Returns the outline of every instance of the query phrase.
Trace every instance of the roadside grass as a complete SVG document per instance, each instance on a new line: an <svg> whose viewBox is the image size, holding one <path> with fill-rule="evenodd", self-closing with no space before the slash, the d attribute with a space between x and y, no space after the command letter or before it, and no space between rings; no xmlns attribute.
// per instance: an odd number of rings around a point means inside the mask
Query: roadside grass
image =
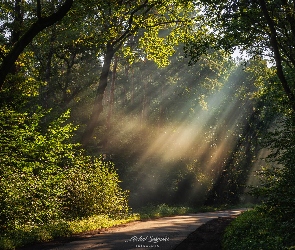
<svg viewBox="0 0 295 250"><path fill-rule="evenodd" d="M99 230L103 228L108 228L140 219L138 215L134 214L130 214L130 215L122 219L112 218L106 215L98 215L92 216L88 218L83 219L79 219L72 221L60 221L49 224L44 225L32 226L21 226L16 229L12 231L8 231L3 234L0 233L0 250L11 250L19 247L38 242L45 242L53 240L59 237L69 237L81 233L95 230Z"/></svg>
<svg viewBox="0 0 295 250"><path fill-rule="evenodd" d="M136 210L135 213L141 220L152 219L166 216L181 215L191 213L213 212L216 211L232 209L248 208L252 208L256 205L255 204L249 203L245 204L241 204L233 206L234 205L222 205L213 207L213 206L192 207L186 206L170 206L166 204L154 205L149 205L140 209Z"/></svg>
<svg viewBox="0 0 295 250"><path fill-rule="evenodd" d="M161 204L159 205L149 205L145 207L141 208L134 213L138 216L139 216L140 220L145 220L163 217L177 215L181 215L189 213L193 213L197 210L193 208L185 206L170 206L166 204Z"/></svg>
<svg viewBox="0 0 295 250"><path fill-rule="evenodd" d="M224 206L218 207L202 207L194 208L186 206L171 206L164 204L158 205L149 205L131 213L127 216L123 218L114 218L107 215L97 215L82 219L78 219L73 221L59 221L44 225L21 225L14 230L3 233L0 232L0 249L5 250L11 250L23 246L39 242L46 242L51 241L59 237L69 237L81 233L108 228L135 221L153 219L168 216L181 215L191 213L205 212L223 210L237 207Z"/></svg>

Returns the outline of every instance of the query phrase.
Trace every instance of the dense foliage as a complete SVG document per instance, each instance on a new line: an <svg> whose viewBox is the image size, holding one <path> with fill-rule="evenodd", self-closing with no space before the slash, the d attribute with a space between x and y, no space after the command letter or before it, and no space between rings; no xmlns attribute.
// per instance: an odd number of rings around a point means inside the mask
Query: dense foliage
<svg viewBox="0 0 295 250"><path fill-rule="evenodd" d="M37 111L33 113L20 113L6 108L1 110L0 123L1 134L0 145L1 149L0 166L1 175L0 190L0 204L1 232L5 234L5 230L20 229L25 226L36 226L65 219L73 219L91 216L97 214L104 214L112 216L123 216L128 212L127 199L127 193L122 191L119 185L118 177L112 164L103 162L102 159L92 159L84 154L77 145L68 141L72 135L74 128L72 124L65 123L69 113L66 113L46 127L42 126L42 114Z"/></svg>
<svg viewBox="0 0 295 250"><path fill-rule="evenodd" d="M248 250L257 249L267 249L271 250L284 249L294 249L294 229L291 224L284 224L280 221L278 221L262 210L256 208L256 209L246 212L239 216L226 230L223 241L223 249L237 250L242 249Z"/></svg>

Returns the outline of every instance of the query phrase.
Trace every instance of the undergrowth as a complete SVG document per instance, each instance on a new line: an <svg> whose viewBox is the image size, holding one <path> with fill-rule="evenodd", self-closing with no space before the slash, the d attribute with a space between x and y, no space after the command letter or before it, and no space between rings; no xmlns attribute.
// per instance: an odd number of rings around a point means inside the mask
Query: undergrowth
<svg viewBox="0 0 295 250"><path fill-rule="evenodd" d="M137 213L137 214L141 220L151 219L156 218L167 216L180 215L190 213L192 213L196 211L194 208L183 206L170 206L166 204L161 204L159 205L149 205L138 210Z"/></svg>
<svg viewBox="0 0 295 250"><path fill-rule="evenodd" d="M285 224L280 221L277 221L274 217L269 214L264 212L260 207L256 207L256 208L243 213L234 220L226 229L223 239L223 249L228 250L251 250L255 249L260 250L272 250L295 249L294 226L285 226L289 223L286 222Z"/></svg>

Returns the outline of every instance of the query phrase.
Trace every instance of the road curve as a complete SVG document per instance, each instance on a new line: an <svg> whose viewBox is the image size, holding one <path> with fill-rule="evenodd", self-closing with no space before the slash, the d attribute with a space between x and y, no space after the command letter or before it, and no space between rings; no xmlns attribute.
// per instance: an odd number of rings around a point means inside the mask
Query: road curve
<svg viewBox="0 0 295 250"><path fill-rule="evenodd" d="M145 221L138 221L126 224L123 226L111 228L98 234L80 240L74 241L50 248L50 250L132 250L147 249L172 250L191 233L203 224L212 219L220 217L226 217L239 214L247 209L238 209L232 210L192 214L169 217L165 217L153 220Z"/></svg>

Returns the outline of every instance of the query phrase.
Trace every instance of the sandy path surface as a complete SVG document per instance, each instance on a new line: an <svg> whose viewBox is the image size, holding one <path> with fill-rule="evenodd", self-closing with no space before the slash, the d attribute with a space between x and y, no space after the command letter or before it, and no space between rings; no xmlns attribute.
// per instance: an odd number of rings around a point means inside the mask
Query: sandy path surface
<svg viewBox="0 0 295 250"><path fill-rule="evenodd" d="M220 217L226 217L239 214L246 209L238 209L236 210L232 210L213 212L202 213L160 218L155 220L145 221L140 221L129 223L123 226L112 228L84 239L70 242L63 245L50 248L52 250L81 250L85 249L90 250L94 250L98 249L105 250L116 250L149 249L172 250L190 234L203 224L212 219Z"/></svg>

